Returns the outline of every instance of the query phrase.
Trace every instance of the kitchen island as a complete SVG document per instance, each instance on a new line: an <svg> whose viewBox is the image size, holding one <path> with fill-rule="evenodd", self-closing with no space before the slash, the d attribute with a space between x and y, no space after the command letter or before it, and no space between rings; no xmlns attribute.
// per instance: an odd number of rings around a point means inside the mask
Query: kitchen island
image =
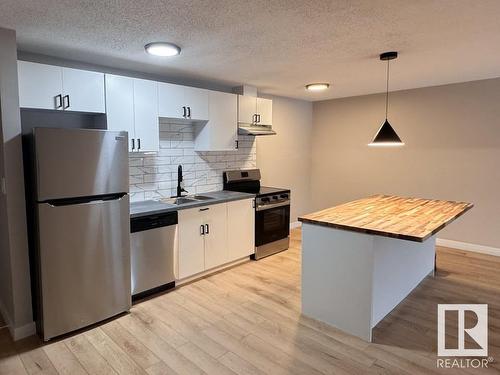
<svg viewBox="0 0 500 375"><path fill-rule="evenodd" d="M372 341L372 329L428 275L434 271L435 259L435 234L472 207L471 203L377 195L344 204L300 217L302 224L302 314L321 321L368 341Z"/></svg>

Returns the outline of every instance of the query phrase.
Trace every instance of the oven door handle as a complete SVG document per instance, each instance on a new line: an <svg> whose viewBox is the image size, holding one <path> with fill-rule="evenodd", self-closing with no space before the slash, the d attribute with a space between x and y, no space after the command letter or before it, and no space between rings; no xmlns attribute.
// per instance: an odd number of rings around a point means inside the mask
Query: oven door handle
<svg viewBox="0 0 500 375"><path fill-rule="evenodd" d="M275 203L273 204L263 205L259 205L256 207L256 211L261 211L274 208L285 206L289 206L290 205L290 201L284 201L282 202Z"/></svg>

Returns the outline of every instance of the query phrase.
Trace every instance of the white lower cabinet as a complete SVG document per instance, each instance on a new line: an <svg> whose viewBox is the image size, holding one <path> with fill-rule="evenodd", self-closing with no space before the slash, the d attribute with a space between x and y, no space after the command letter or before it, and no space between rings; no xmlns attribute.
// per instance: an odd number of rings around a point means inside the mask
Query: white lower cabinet
<svg viewBox="0 0 500 375"><path fill-rule="evenodd" d="M227 241L227 228L226 224L227 220L227 207L226 203L224 203L201 208L208 209L204 212L205 232L204 238L205 242L205 269L211 269L227 262L228 262Z"/></svg>
<svg viewBox="0 0 500 375"><path fill-rule="evenodd" d="M214 268L235 260L248 256L254 252L254 216L253 199L244 200L217 204L178 211L178 250L176 279L183 279Z"/></svg>
<svg viewBox="0 0 500 375"><path fill-rule="evenodd" d="M246 199L227 203L227 244L229 261L236 260L252 254L255 252L255 218L254 199Z"/></svg>
<svg viewBox="0 0 500 375"><path fill-rule="evenodd" d="M192 209L180 210L178 213L178 239L179 243L178 250L178 269L177 278L181 279L203 271L205 267L204 228L204 215L200 212L200 208L194 208Z"/></svg>

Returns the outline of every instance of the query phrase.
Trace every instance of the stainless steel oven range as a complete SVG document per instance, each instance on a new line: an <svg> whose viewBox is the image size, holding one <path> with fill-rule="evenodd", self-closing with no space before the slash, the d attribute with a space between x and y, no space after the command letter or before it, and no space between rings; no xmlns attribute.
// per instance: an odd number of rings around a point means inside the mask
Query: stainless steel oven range
<svg viewBox="0 0 500 375"><path fill-rule="evenodd" d="M290 211L290 201L291 193L289 189L266 187L260 185L261 174L259 169L252 169L248 170L225 171L223 175L224 190L246 192L256 194L255 215L255 255L252 257L257 260L269 255L288 249L289 245Z"/></svg>

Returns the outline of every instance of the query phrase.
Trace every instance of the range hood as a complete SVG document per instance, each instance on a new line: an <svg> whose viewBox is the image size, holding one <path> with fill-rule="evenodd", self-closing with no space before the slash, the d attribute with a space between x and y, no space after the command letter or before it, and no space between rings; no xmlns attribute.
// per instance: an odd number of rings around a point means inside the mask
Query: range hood
<svg viewBox="0 0 500 375"><path fill-rule="evenodd" d="M238 94L238 135L245 135L259 136L268 135L275 135L276 133L272 128L272 99L261 98L257 96L257 88L252 86L244 85L242 86L233 88L233 92Z"/></svg>
<svg viewBox="0 0 500 375"><path fill-rule="evenodd" d="M246 123L238 123L238 134L241 135L250 135L257 136L270 135L274 135L277 133L273 130L271 125L245 124Z"/></svg>

